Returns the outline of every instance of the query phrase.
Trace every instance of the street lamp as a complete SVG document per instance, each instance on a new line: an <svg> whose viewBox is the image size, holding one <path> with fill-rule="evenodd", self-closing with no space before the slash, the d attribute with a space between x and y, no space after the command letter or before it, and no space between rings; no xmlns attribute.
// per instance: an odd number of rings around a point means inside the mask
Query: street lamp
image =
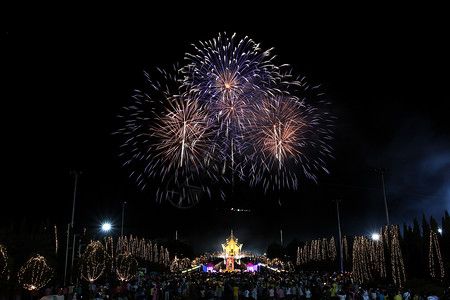
<svg viewBox="0 0 450 300"><path fill-rule="evenodd" d="M101 227L102 231L107 232L109 232L111 229L111 224L107 222L105 223L103 223Z"/></svg>
<svg viewBox="0 0 450 300"><path fill-rule="evenodd" d="M74 225L74 221L75 205L76 200L77 184L79 175L83 174L82 173L81 171L73 171L69 172L74 176L75 181L74 186L73 200L72 213L71 223L71 227L72 229Z"/></svg>
<svg viewBox="0 0 450 300"><path fill-rule="evenodd" d="M338 227L339 239L339 246L340 252L339 250L340 256L340 268L342 274L343 272L343 265L342 242L341 226L340 221L339 206L339 202L342 200L337 199L336 201L335 199L337 214Z"/></svg>
<svg viewBox="0 0 450 300"><path fill-rule="evenodd" d="M128 203L124 201L123 203L122 201L122 215L121 232L121 238L120 249L120 253L122 253L123 241L123 234L124 218L124 213L125 205Z"/></svg>
<svg viewBox="0 0 450 300"><path fill-rule="evenodd" d="M371 237L372 237L372 240L377 241L380 239L380 235L377 233L373 233Z"/></svg>
<svg viewBox="0 0 450 300"><path fill-rule="evenodd" d="M385 168L376 168L375 171L381 175L382 180L382 184L384 200L385 209L386 221L386 225L390 225L389 219L389 215L388 210L387 201L385 189L384 176L384 171L385 173L387 169Z"/></svg>
<svg viewBox="0 0 450 300"><path fill-rule="evenodd" d="M74 188L73 199L72 208L71 223L68 224L67 232L66 249L65 261L64 278L64 286L66 283L67 267L68 263L69 243L70 233L70 229L74 227L74 217L75 209L76 195L77 189L78 177L83 173L80 171L71 171L70 174L74 176Z"/></svg>
<svg viewBox="0 0 450 300"><path fill-rule="evenodd" d="M80 234L75 234L73 235L72 252L71 266L70 283L74 282L72 280L72 276L74 272L73 271L74 261L75 251L76 239L75 241L76 237L76 236L80 236Z"/></svg>

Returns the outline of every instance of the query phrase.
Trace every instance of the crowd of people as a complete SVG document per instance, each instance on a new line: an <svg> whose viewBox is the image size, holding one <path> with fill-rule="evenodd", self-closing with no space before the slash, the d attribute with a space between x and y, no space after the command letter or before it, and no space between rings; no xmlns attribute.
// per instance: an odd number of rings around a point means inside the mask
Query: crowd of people
<svg viewBox="0 0 450 300"><path fill-rule="evenodd" d="M72 287L62 289L59 293L65 296L66 300L82 300L87 298L93 300L165 300L203 299L208 300L275 299L335 299L342 300L346 299L353 300L361 299L366 300L427 300L450 299L449 290L443 295L437 295L435 291L424 291L418 292L408 289L399 289L391 285L385 287L373 286L360 286L354 283L349 274L309 272L297 273L278 273L271 271L254 272L209 273L195 272L183 274L165 273L143 275L133 282L118 284L111 284L107 282L99 283L90 286L90 291L83 292L80 288L76 289Z"/></svg>

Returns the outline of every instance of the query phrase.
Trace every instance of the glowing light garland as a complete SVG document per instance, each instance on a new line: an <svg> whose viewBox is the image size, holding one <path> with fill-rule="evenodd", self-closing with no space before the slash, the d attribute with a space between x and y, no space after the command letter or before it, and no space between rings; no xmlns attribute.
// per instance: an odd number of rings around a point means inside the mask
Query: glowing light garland
<svg viewBox="0 0 450 300"><path fill-rule="evenodd" d="M89 244L80 258L80 273L82 278L92 283L100 277L104 272L106 268L107 261L109 260L109 256L101 242L97 241L94 241Z"/></svg>
<svg viewBox="0 0 450 300"><path fill-rule="evenodd" d="M342 239L343 256L343 259L346 261L348 261L349 257L349 253L347 237L344 235Z"/></svg>
<svg viewBox="0 0 450 300"><path fill-rule="evenodd" d="M174 258L170 264L169 268L171 272L177 272L182 270L180 266L180 261L177 257L176 254Z"/></svg>
<svg viewBox="0 0 450 300"><path fill-rule="evenodd" d="M178 259L176 255L175 258L170 262L169 267L171 272L178 272L186 270L194 266L194 265L189 258L185 257L186 258Z"/></svg>
<svg viewBox="0 0 450 300"><path fill-rule="evenodd" d="M58 242L57 227L55 223L54 227L55 241L55 254L57 254L58 250L58 245L59 247Z"/></svg>
<svg viewBox="0 0 450 300"><path fill-rule="evenodd" d="M436 232L430 230L429 236L430 235L429 241L430 239L429 250L429 267L430 275L432 278L436 278L436 262L435 260L437 259L437 264L439 265L440 277L441 280L444 279L445 272L444 271L444 266L442 258L439 244L438 239ZM435 258L436 255L436 259Z"/></svg>
<svg viewBox="0 0 450 300"><path fill-rule="evenodd" d="M53 268L49 267L44 257L38 254L28 260L19 270L17 275L19 284L24 288L30 291L37 290L45 286L51 279L53 275Z"/></svg>
<svg viewBox="0 0 450 300"><path fill-rule="evenodd" d="M390 269L390 274L394 284L401 287L406 280L406 276L404 264L399 241L399 234L398 225L380 228L379 240L375 241L364 236L355 236L351 256L353 268L353 279L358 283L364 283L370 281L373 277L388 278L388 269L386 266L386 258L387 256L391 264ZM334 236L329 241L325 238L307 241L303 247L298 247L297 254L296 264L300 265L316 261L333 261L337 259L338 255ZM441 276L443 279L443 265L436 234L431 232L430 243L430 273L434 267L434 253L436 253L441 269ZM350 256L347 238L345 235L342 240L343 256L344 260L348 260Z"/></svg>
<svg viewBox="0 0 450 300"><path fill-rule="evenodd" d="M8 280L9 280L10 275L9 277L8 258L7 251L5 247L4 246L0 244L0 278L2 278Z"/></svg>
<svg viewBox="0 0 450 300"><path fill-rule="evenodd" d="M115 251L112 248L111 251L115 253L119 253L122 244L122 253L127 252L131 253L134 257L157 263L160 263L168 266L170 262L168 249L161 246L158 251L158 246L156 243L154 244L150 241L147 242L144 238L139 239L138 237L133 237L131 234L128 239L125 235L122 243L120 237L119 237ZM113 244L111 241L111 245Z"/></svg>
<svg viewBox="0 0 450 300"><path fill-rule="evenodd" d="M331 237L329 241L325 238L313 240L311 242L307 241L303 247L298 247L297 254L296 264L301 265L307 263L311 261L322 261L329 260L334 261L337 257L337 253L335 241L334 237Z"/></svg>
<svg viewBox="0 0 450 300"><path fill-rule="evenodd" d="M391 225L390 229L386 228L386 232L389 232L389 237L390 237L389 241L391 258L392 274L393 281L395 285L401 287L406 280L406 276L404 264L399 242L399 230L398 225Z"/></svg>
<svg viewBox="0 0 450 300"><path fill-rule="evenodd" d="M131 253L127 252L126 253L118 254L115 261L115 269L117 277L121 282L125 282L129 281L133 278L135 277L138 267L138 263L137 261Z"/></svg>
<svg viewBox="0 0 450 300"><path fill-rule="evenodd" d="M362 236L355 236L353 244L353 277L354 281L360 284L369 281L372 277L371 278L370 268L371 262L369 252L370 254L370 248L369 241L366 237Z"/></svg>
<svg viewBox="0 0 450 300"><path fill-rule="evenodd" d="M385 259L384 243L382 229L381 227L378 241L372 241L373 246L372 249L373 256L376 263L375 264L375 268L378 272L380 277L385 279L387 275Z"/></svg>
<svg viewBox="0 0 450 300"><path fill-rule="evenodd" d="M387 278L387 271L385 257L388 254L391 264L390 273L394 284L401 287L406 280L406 276L404 264L399 242L398 225L393 225L390 227L386 226L380 230L380 238L377 242L363 236L359 237L355 236L353 246L353 277L356 282L361 283L367 282L372 279L375 274L382 278ZM387 249L388 253L385 253L385 249Z"/></svg>
<svg viewBox="0 0 450 300"><path fill-rule="evenodd" d="M153 262L157 263L159 262L158 260L159 254L158 256L159 251L158 253L158 246L156 242L153 247Z"/></svg>
<svg viewBox="0 0 450 300"><path fill-rule="evenodd" d="M328 251L328 258L332 260L335 260L337 258L337 254L336 243L334 237L331 237L330 242L329 240Z"/></svg>

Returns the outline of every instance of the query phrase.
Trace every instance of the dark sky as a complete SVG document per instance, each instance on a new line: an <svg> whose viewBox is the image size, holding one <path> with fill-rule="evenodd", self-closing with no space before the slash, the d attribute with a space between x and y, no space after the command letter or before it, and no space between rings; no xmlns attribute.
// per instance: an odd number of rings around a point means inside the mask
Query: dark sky
<svg viewBox="0 0 450 300"><path fill-rule="evenodd" d="M59 224L70 223L74 180L69 171L81 169L74 222L94 228L103 220L111 220L117 233L120 227L121 201L127 201L125 213L125 233L149 237L174 237L176 229L180 237L195 245L198 251L217 250L232 228L246 250L264 251L267 245L280 239L279 230L283 229L285 244L295 237L303 240L337 235L336 205L331 200L341 199L342 233L349 235L367 234L383 225L385 218L380 176L373 169L377 167L387 167L385 179L391 224L411 223L414 217L421 218L423 213L440 219L446 209L450 209L450 123L448 104L448 20L434 7L373 8L365 7L338 10L333 8L308 9L297 7L271 7L262 10L246 9L201 11L192 7L166 7L128 12L119 7L109 10L58 8L52 13L22 14L20 10L11 15L2 33L3 125L4 174L2 203L9 203L11 209L1 209L3 224L24 216L49 219ZM120 126L117 116L130 101L134 89L144 89L146 84L143 72L183 62L184 54L193 51L191 44L211 39L223 32L235 33L241 38L247 35L266 49L274 47L275 63L290 63L295 75L306 76L312 84L321 84L331 104L331 112L336 118L333 146L335 159L329 161L330 176L320 175L318 185L304 181L298 191L264 195L259 190L237 185L233 199L203 201L196 207L189 210L176 209L167 203L156 204L152 194L140 191L122 167L118 157L120 140L111 134ZM247 208L252 212L230 212L231 207Z"/></svg>

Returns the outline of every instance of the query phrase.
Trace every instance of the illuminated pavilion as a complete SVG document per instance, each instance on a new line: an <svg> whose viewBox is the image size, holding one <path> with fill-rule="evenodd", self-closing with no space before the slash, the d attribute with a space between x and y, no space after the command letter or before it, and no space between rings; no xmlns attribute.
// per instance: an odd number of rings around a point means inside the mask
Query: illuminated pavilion
<svg viewBox="0 0 450 300"><path fill-rule="evenodd" d="M241 251L243 244L239 243L237 238L235 238L233 234L233 230L231 230L231 232L230 237L226 239L226 241L222 246L223 251L220 256L224 258L224 263L226 266L226 271L234 271L234 267L235 259L238 264L240 263L240 259L245 256Z"/></svg>

